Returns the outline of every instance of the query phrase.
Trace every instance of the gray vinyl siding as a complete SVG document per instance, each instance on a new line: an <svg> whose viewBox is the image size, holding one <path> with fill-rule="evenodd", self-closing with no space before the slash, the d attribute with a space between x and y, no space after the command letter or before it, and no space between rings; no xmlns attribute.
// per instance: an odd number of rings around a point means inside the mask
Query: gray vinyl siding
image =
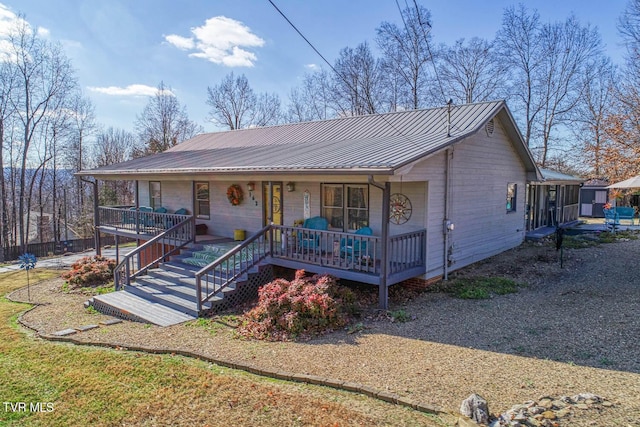
<svg viewBox="0 0 640 427"><path fill-rule="evenodd" d="M423 205L422 217L424 222L421 228L427 228L427 254L425 278L437 277L443 274L444 239L443 230L445 191L445 171L446 157L445 153L441 153L416 164L403 178L403 186L407 185L406 181L423 181L425 196L422 197ZM399 186L399 183L394 183L394 186Z"/></svg>
<svg viewBox="0 0 640 427"><path fill-rule="evenodd" d="M525 197L526 175L525 168L514 148L507 138L501 125L496 121L495 131L491 137L482 131L464 143L457 145L454 151L452 166L452 198L450 219L455 225L455 229L450 235L450 242L453 246L452 255L454 262L449 270L455 270L480 260L517 246L522 243L525 233ZM515 212L506 212L506 197L508 183L517 183L516 206Z"/></svg>

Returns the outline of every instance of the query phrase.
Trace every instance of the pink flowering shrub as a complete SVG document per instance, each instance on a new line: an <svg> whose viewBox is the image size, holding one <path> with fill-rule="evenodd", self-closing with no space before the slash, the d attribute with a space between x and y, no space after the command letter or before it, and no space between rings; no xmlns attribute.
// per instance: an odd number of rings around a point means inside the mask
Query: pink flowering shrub
<svg viewBox="0 0 640 427"><path fill-rule="evenodd" d="M113 259L108 259L98 255L91 257L84 257L73 264L70 270L62 274L62 278L65 279L71 288L94 286L98 286L107 283L113 279L113 272L116 266L116 261Z"/></svg>
<svg viewBox="0 0 640 427"><path fill-rule="evenodd" d="M244 337L275 341L286 341L297 337L317 334L344 326L353 312L355 299L354 295L350 290L338 286L335 279L328 275L316 275L312 277L305 277L305 270L297 270L294 280L277 279L260 288L258 305L243 316L242 323L238 330L239 334Z"/></svg>

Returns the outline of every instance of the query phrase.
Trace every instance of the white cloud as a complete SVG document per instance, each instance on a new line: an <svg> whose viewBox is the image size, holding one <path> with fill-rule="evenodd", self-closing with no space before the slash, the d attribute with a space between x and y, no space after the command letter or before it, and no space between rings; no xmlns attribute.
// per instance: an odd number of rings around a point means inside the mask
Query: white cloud
<svg viewBox="0 0 640 427"><path fill-rule="evenodd" d="M195 48L195 44L193 39L184 37L177 35L169 35L164 38L171 44L177 47L182 50L189 50Z"/></svg>
<svg viewBox="0 0 640 427"><path fill-rule="evenodd" d="M232 67L252 67L257 59L256 55L245 48L260 47L264 45L264 40L252 33L250 28L238 21L222 16L217 16L206 20L204 25L190 29L193 37L186 37L173 34L164 37L167 42L182 50L193 51L189 56L198 58L202 58L214 63Z"/></svg>
<svg viewBox="0 0 640 427"><path fill-rule="evenodd" d="M28 35L34 31L32 26L26 21L20 17L4 4L0 3L0 57L7 58L3 56L11 51L11 45L8 41L10 33L18 28L24 28ZM43 27L39 27L35 30L38 37L47 38L51 35L49 29Z"/></svg>
<svg viewBox="0 0 640 427"><path fill-rule="evenodd" d="M140 84L134 84L123 87L114 86L104 87L87 87L91 91L113 96L155 96L158 92L157 87ZM169 90L165 89L163 94L173 96L173 93Z"/></svg>
<svg viewBox="0 0 640 427"><path fill-rule="evenodd" d="M50 30L46 28L42 27L38 27L37 30L37 35L40 37L44 38L48 38L50 35Z"/></svg>
<svg viewBox="0 0 640 427"><path fill-rule="evenodd" d="M315 70L319 69L319 67L318 65L314 63L309 63L311 64L307 64L306 63L305 68L316 71Z"/></svg>

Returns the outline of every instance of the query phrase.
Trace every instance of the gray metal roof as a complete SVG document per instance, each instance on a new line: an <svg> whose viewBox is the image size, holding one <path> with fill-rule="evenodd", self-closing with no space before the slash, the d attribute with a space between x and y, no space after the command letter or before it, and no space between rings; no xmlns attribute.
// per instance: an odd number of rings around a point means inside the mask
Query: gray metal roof
<svg viewBox="0 0 640 427"><path fill-rule="evenodd" d="M540 168L540 172L542 176L542 182L547 183L568 183L577 184L581 183L585 181L585 179L571 175L566 174L556 171L549 169L544 168Z"/></svg>
<svg viewBox="0 0 640 427"><path fill-rule="evenodd" d="M481 130L488 121L499 114L529 171L536 171L533 161L503 100L456 106L452 106L450 132L447 136L447 107L341 118L322 121L298 123L277 126L201 134L162 153L82 172L78 174L96 176L119 175L201 173L302 173L391 174L398 168L441 150Z"/></svg>

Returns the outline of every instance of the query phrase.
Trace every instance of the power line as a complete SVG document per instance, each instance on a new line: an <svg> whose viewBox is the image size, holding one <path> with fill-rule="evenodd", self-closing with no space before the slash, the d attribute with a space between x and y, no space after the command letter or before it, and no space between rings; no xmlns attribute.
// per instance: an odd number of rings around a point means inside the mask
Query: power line
<svg viewBox="0 0 640 427"><path fill-rule="evenodd" d="M268 0L269 2L277 11L290 25L304 40L320 57L338 76L344 79L341 74L337 72L337 71L333 66L319 51L303 34L288 18L274 3L272 0ZM345 83L349 84L350 83L345 80Z"/></svg>
<svg viewBox="0 0 640 427"><path fill-rule="evenodd" d="M435 64L435 60L431 50L427 35L424 28L422 21L420 10L416 0L413 0L414 6L415 8L419 26L421 29L425 42L428 51L430 56L436 79L445 103L448 102L446 98L441 80L438 73L437 68ZM431 30L431 25L427 21L426 24ZM404 23L404 17L403 20Z"/></svg>
<svg viewBox="0 0 640 427"><path fill-rule="evenodd" d="M329 62L319 51L302 33L275 4L272 0L268 0L269 2L288 23L323 60L339 78L343 80L348 87L356 94L356 91L347 79L332 66ZM400 136L404 137L407 141L418 148L417 144L406 135L404 134L397 128L386 118L384 114L378 115Z"/></svg>

